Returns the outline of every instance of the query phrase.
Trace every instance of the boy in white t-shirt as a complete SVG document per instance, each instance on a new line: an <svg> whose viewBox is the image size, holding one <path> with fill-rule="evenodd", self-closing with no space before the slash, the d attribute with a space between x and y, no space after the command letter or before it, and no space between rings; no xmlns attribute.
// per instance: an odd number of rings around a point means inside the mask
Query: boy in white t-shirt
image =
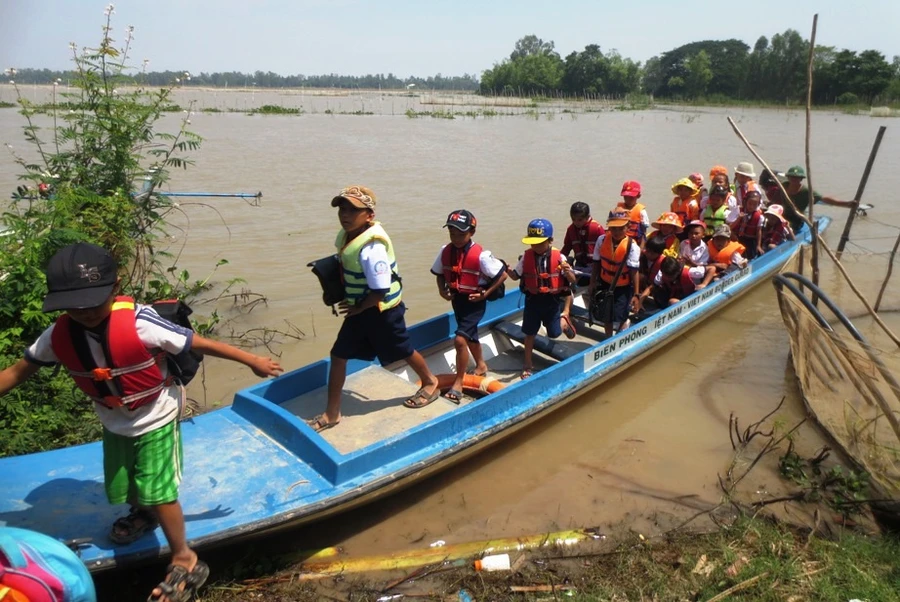
<svg viewBox="0 0 900 602"><path fill-rule="evenodd" d="M151 601L170 596L182 584L185 591L194 592L205 582L210 570L187 544L183 511L177 497L182 465L179 419L181 388L169 375L164 352L173 355L189 350L246 364L258 376L275 376L283 370L277 362L204 337L162 319L151 307L137 304L130 297L116 296L119 284L116 261L105 249L88 243L78 243L61 248L50 260L47 270L48 293L43 303L44 312L65 311L26 351L24 358L0 372L0 396L32 377L41 367L63 364L80 389L93 400L103 428L104 477L106 494L111 504L131 503L131 513L115 521L109 538L118 544L128 544L161 525L173 555L164 581L150 594Z"/></svg>
<svg viewBox="0 0 900 602"><path fill-rule="evenodd" d="M505 264L472 240L476 230L477 220L472 213L463 208L450 213L445 224L451 242L442 247L433 264L431 271L435 276L439 293L442 298L451 301L457 325L454 342L456 353L456 378L450 389L442 397L459 404L463 395L463 383L467 368L470 353L475 362L474 374L480 376L486 374L488 368L484 360L478 334L478 326L486 310L487 300L498 290L507 277Z"/></svg>

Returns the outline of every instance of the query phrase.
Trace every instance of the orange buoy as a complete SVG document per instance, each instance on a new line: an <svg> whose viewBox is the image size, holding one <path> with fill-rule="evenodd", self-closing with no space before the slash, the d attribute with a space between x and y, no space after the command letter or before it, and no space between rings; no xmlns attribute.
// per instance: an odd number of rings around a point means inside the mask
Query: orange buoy
<svg viewBox="0 0 900 602"><path fill-rule="evenodd" d="M502 382L492 377L466 373L463 379L463 386L464 392L476 397L482 397L489 394L494 393L504 388L506 385ZM439 383L439 387L442 391L449 390L457 379L455 374L436 374Z"/></svg>

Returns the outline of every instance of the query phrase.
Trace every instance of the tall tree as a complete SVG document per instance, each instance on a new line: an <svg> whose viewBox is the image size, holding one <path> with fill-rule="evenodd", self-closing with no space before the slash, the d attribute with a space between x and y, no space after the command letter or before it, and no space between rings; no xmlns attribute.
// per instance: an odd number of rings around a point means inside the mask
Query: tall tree
<svg viewBox="0 0 900 602"><path fill-rule="evenodd" d="M524 37L517 41L514 49L509 58L512 61L532 55L547 55L556 54L554 50L555 46L553 41L546 42L532 34Z"/></svg>
<svg viewBox="0 0 900 602"><path fill-rule="evenodd" d="M691 97L696 98L702 97L706 95L709 84L713 77L710 59L705 50L701 50L695 55L686 59L685 64L686 77L685 78L685 86L687 94Z"/></svg>

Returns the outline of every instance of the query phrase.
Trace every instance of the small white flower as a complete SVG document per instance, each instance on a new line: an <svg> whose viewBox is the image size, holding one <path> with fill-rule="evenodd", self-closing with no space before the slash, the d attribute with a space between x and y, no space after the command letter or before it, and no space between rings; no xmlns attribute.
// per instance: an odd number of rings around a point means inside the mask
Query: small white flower
<svg viewBox="0 0 900 602"><path fill-rule="evenodd" d="M11 85L14 85L15 83L15 81L11 79L10 79L8 83Z"/></svg>
<svg viewBox="0 0 900 602"><path fill-rule="evenodd" d="M75 42L70 42L69 45L70 50L75 51L77 48L77 46Z"/></svg>
<svg viewBox="0 0 900 602"><path fill-rule="evenodd" d="M175 82L178 83L180 83L181 79L179 78L175 78Z"/></svg>
<svg viewBox="0 0 900 602"><path fill-rule="evenodd" d="M115 13L115 8L113 4L108 4L104 11L104 15L108 17Z"/></svg>
<svg viewBox="0 0 900 602"><path fill-rule="evenodd" d="M190 123L191 125L191 121L192 120L189 119L185 120L185 123L189 125Z"/></svg>

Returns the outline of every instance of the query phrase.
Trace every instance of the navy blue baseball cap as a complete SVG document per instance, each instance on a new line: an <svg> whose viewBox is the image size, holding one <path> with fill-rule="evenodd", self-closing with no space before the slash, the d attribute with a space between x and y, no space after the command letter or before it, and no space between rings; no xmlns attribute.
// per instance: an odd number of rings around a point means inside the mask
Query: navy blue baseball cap
<svg viewBox="0 0 900 602"><path fill-rule="evenodd" d="M550 221L540 218L532 220L528 225L527 234L522 240L523 244L531 245L540 244L553 237L553 227Z"/></svg>
<svg viewBox="0 0 900 602"><path fill-rule="evenodd" d="M63 247L50 259L46 273L48 292L44 300L43 312L71 309L86 309L100 306L109 298L118 280L116 261L105 248L82 242Z"/></svg>

